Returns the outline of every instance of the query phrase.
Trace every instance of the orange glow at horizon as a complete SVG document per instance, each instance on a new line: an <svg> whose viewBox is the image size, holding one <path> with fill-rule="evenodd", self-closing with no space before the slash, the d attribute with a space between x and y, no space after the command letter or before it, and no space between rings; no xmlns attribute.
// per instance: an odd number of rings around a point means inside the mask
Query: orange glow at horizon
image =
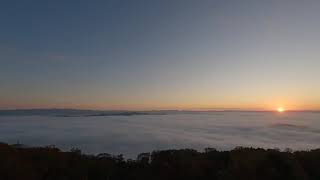
<svg viewBox="0 0 320 180"><path fill-rule="evenodd" d="M93 109L100 110L165 110L169 109L190 110L218 110L222 109L240 110L275 111L279 112L297 110L320 110L320 104L316 99L309 102L293 98L260 98L256 97L250 99L249 97L239 98L234 98L230 99L226 98L221 99L213 97L209 98L192 98L178 98L170 101L166 99L162 100L154 99L151 100L147 99L143 99L139 103L137 99L129 99L125 104L123 99L116 99L111 101L107 99L106 100L93 98L89 101L79 99L70 99L67 101L57 102L51 102L51 100L29 102L25 100L21 102L10 100L10 99L0 102L0 109L26 109L49 108Z"/></svg>

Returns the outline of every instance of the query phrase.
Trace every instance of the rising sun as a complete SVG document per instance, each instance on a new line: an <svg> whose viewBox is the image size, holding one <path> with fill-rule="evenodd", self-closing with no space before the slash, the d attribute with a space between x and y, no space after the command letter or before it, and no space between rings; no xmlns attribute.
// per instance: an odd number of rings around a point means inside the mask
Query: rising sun
<svg viewBox="0 0 320 180"><path fill-rule="evenodd" d="M280 107L278 108L277 109L278 112L283 112L285 110L281 107Z"/></svg>

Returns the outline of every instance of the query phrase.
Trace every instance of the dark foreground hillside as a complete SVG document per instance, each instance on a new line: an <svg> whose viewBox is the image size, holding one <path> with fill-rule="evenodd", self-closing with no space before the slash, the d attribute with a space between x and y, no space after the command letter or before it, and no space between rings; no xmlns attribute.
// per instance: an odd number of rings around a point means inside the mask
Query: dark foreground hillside
<svg viewBox="0 0 320 180"><path fill-rule="evenodd" d="M121 155L117 156L113 156L108 154L100 154L96 156L81 154L81 151L75 149L70 152L63 152L58 149L53 147L35 148L23 148L0 143L0 179L5 180L67 180L71 179L78 180L83 180L87 179L94 180L122 180L129 179L150 180L154 179L159 180L186 180L190 179L245 180L252 180L256 179L263 180L295 180L299 179L320 180L320 149L309 151L292 152L288 151L284 152L280 152L277 150L270 150L247 148L237 148L231 151L218 151L208 148L203 152L199 152L190 149L178 150L155 151L151 153L144 153L139 155L136 160L125 160Z"/></svg>

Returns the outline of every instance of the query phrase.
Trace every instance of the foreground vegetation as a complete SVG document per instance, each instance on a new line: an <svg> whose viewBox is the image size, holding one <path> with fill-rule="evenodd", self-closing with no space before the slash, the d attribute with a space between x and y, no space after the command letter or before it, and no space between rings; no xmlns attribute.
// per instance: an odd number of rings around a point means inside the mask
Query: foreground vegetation
<svg viewBox="0 0 320 180"><path fill-rule="evenodd" d="M95 156L82 154L80 150L74 149L69 152L63 152L54 147L30 148L24 148L19 146L0 143L0 179L9 180L67 180L71 179L78 180L82 179L99 180L124 180L128 179L132 180L136 179L143 180L180 180L196 179L239 180L285 180L283 179L294 180L302 179L311 180L320 180L320 149L307 151L292 152L288 150L283 152L273 149L236 148L230 151L217 151L211 148L207 148L204 152L199 152L190 149L176 150L155 151L151 153L143 153L139 155L136 160L125 160L122 155L114 156L107 154L100 154Z"/></svg>

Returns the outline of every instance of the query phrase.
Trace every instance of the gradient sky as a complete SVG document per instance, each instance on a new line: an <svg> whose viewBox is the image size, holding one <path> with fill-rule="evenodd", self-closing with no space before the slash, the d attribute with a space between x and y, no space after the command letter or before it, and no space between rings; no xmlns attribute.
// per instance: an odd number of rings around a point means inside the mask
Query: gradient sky
<svg viewBox="0 0 320 180"><path fill-rule="evenodd" d="M320 1L316 0L209 0L104 0L19 0L1 0L0 5L0 109L25 108L79 108L102 109L196 109L234 108L247 109L274 109L281 106L286 109L320 109Z"/></svg>

